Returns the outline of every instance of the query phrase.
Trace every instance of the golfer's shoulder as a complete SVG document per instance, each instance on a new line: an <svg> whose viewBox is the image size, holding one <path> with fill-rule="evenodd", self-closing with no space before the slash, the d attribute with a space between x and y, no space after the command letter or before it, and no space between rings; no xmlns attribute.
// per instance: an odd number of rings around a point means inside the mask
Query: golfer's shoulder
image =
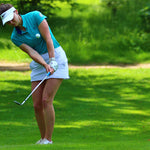
<svg viewBox="0 0 150 150"><path fill-rule="evenodd" d="M29 12L22 16L29 18L38 17L43 16L41 12L36 10L34 11Z"/></svg>

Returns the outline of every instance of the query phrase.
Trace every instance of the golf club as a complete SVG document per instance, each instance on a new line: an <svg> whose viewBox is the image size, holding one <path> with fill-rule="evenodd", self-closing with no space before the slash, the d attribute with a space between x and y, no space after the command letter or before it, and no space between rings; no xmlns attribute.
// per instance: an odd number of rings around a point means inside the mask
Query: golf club
<svg viewBox="0 0 150 150"><path fill-rule="evenodd" d="M49 71L47 74L43 79L42 81L41 79L41 81L33 90L26 98L22 103L17 102L19 101L15 101L13 102L19 105L23 105L28 99L35 91L43 82L51 73Z"/></svg>

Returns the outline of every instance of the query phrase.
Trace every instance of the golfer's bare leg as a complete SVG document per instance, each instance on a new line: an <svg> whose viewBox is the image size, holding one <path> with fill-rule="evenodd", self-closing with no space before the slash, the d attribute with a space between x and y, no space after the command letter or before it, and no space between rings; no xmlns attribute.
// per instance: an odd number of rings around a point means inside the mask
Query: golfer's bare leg
<svg viewBox="0 0 150 150"><path fill-rule="evenodd" d="M37 122L40 132L42 140L45 136L45 122L43 109L42 100L42 96L44 87L44 83L42 83L38 88L32 95L33 103L34 107L35 115ZM40 81L34 81L36 82L32 82L32 90L36 87L39 82Z"/></svg>
<svg viewBox="0 0 150 150"><path fill-rule="evenodd" d="M52 139L52 134L54 129L55 117L55 111L53 105L53 100L57 91L59 87L62 82L62 79L48 79L46 82L43 93L43 105L44 109L45 123L45 130L46 128L45 134L45 138L49 140L50 142Z"/></svg>

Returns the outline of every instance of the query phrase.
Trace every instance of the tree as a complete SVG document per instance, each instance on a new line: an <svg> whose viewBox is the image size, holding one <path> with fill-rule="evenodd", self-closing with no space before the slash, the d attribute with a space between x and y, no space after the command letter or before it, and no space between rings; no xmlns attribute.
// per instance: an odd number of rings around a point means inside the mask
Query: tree
<svg viewBox="0 0 150 150"><path fill-rule="evenodd" d="M60 8L55 6L54 8L53 4L54 0L18 0L17 2L17 6L19 10L20 13L23 14L34 10L38 10L42 12L47 16L54 15L54 13L52 13L54 9L60 9ZM71 9L72 10L73 10L76 3L75 4L74 0L56 0L54 1L67 2L69 5L70 3Z"/></svg>

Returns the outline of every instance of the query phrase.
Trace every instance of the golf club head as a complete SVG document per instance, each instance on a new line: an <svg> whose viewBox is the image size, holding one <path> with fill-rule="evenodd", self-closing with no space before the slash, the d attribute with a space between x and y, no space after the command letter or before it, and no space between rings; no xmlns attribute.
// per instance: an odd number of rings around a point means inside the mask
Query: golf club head
<svg viewBox="0 0 150 150"><path fill-rule="evenodd" d="M13 102L17 104L19 105L23 105L22 104L16 101Z"/></svg>

